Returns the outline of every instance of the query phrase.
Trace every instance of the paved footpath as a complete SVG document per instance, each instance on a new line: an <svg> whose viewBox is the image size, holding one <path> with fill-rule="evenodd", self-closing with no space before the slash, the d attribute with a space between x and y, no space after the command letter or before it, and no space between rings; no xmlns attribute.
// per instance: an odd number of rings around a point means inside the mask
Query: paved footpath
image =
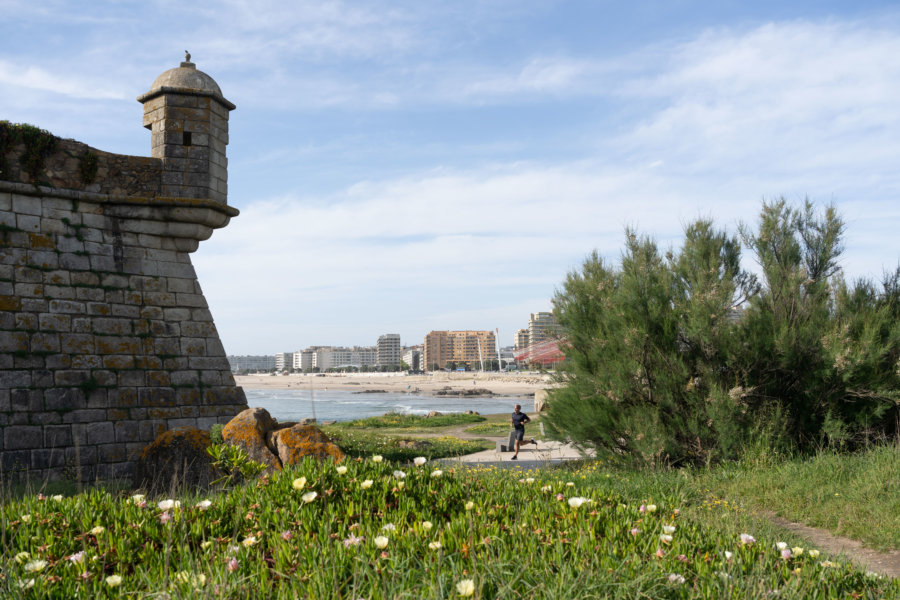
<svg viewBox="0 0 900 600"><path fill-rule="evenodd" d="M502 468L534 469L585 458L573 445L554 441L539 441L536 446L531 444L526 445L520 450L517 461L511 460L513 453L507 452L501 453L495 450L488 450L453 458L446 458L439 461L445 464L468 464L482 466L496 466Z"/></svg>

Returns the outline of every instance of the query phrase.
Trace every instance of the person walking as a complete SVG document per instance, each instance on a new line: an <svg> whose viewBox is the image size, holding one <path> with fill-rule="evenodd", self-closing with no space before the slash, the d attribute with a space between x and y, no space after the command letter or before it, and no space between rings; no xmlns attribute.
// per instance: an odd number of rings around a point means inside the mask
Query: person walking
<svg viewBox="0 0 900 600"><path fill-rule="evenodd" d="M521 412L521 405L517 404L514 408L511 418L511 424L515 432L515 436L516 440L515 445L515 453L511 460L516 460L520 449L524 442L525 424L531 421L531 420L526 414ZM536 440L532 439L527 443L537 444Z"/></svg>

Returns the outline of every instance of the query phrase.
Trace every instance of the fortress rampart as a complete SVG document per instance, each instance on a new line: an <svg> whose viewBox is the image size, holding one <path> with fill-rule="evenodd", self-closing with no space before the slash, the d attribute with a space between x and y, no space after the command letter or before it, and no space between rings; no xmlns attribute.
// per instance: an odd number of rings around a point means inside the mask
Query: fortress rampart
<svg viewBox="0 0 900 600"><path fill-rule="evenodd" d="M110 154L71 140L60 140L38 130L0 123L0 466L3 477L108 479L128 476L140 451L162 431L188 425L203 428L228 420L247 406L243 390L235 385L211 315L188 255L217 228L224 227L239 211L227 205L227 120L234 105L225 100L214 81L194 67L188 60L160 76L148 92L137 99L144 104L144 125L151 130L151 158Z"/></svg>

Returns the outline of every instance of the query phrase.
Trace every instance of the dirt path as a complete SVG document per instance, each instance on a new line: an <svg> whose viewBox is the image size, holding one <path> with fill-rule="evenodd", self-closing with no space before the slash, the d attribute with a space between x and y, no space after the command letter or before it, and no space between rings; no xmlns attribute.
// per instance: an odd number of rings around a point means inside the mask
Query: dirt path
<svg viewBox="0 0 900 600"><path fill-rule="evenodd" d="M777 525L800 535L809 540L817 547L831 554L844 554L859 568L894 578L900 578L900 551L881 552L863 547L860 542L847 538L836 536L825 530L811 527L790 521L770 512L761 513Z"/></svg>

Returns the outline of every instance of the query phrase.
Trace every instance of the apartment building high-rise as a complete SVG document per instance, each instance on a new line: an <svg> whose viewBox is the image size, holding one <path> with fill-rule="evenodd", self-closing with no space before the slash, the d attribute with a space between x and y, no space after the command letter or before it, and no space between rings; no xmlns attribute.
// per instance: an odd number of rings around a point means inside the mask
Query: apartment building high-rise
<svg viewBox="0 0 900 600"><path fill-rule="evenodd" d="M408 368L414 371L420 371L425 370L425 366L423 352L423 346L412 346L407 349L402 358L402 361L408 365Z"/></svg>
<svg viewBox="0 0 900 600"><path fill-rule="evenodd" d="M274 355L229 355L225 358L228 360L230 368L233 373L250 372L272 372L275 368L275 359Z"/></svg>
<svg viewBox="0 0 900 600"><path fill-rule="evenodd" d="M551 312L539 312L530 314L528 326L528 346L533 346L546 340L559 338L562 329Z"/></svg>
<svg viewBox="0 0 900 600"><path fill-rule="evenodd" d="M516 331L515 337L514 350L520 350L526 348L529 344L529 333L528 329L520 329Z"/></svg>
<svg viewBox="0 0 900 600"><path fill-rule="evenodd" d="M289 352L287 353L277 353L274 358L275 362L275 370L281 372L293 369L294 353Z"/></svg>
<svg viewBox="0 0 900 600"><path fill-rule="evenodd" d="M376 366L400 366L402 358L402 350L400 334L385 334L378 337L376 347Z"/></svg>
<svg viewBox="0 0 900 600"><path fill-rule="evenodd" d="M426 335L424 349L425 368L431 370L445 368L450 361L457 364L464 363L473 366L479 365L481 361L497 360L496 339L493 331L468 331L433 331Z"/></svg>

